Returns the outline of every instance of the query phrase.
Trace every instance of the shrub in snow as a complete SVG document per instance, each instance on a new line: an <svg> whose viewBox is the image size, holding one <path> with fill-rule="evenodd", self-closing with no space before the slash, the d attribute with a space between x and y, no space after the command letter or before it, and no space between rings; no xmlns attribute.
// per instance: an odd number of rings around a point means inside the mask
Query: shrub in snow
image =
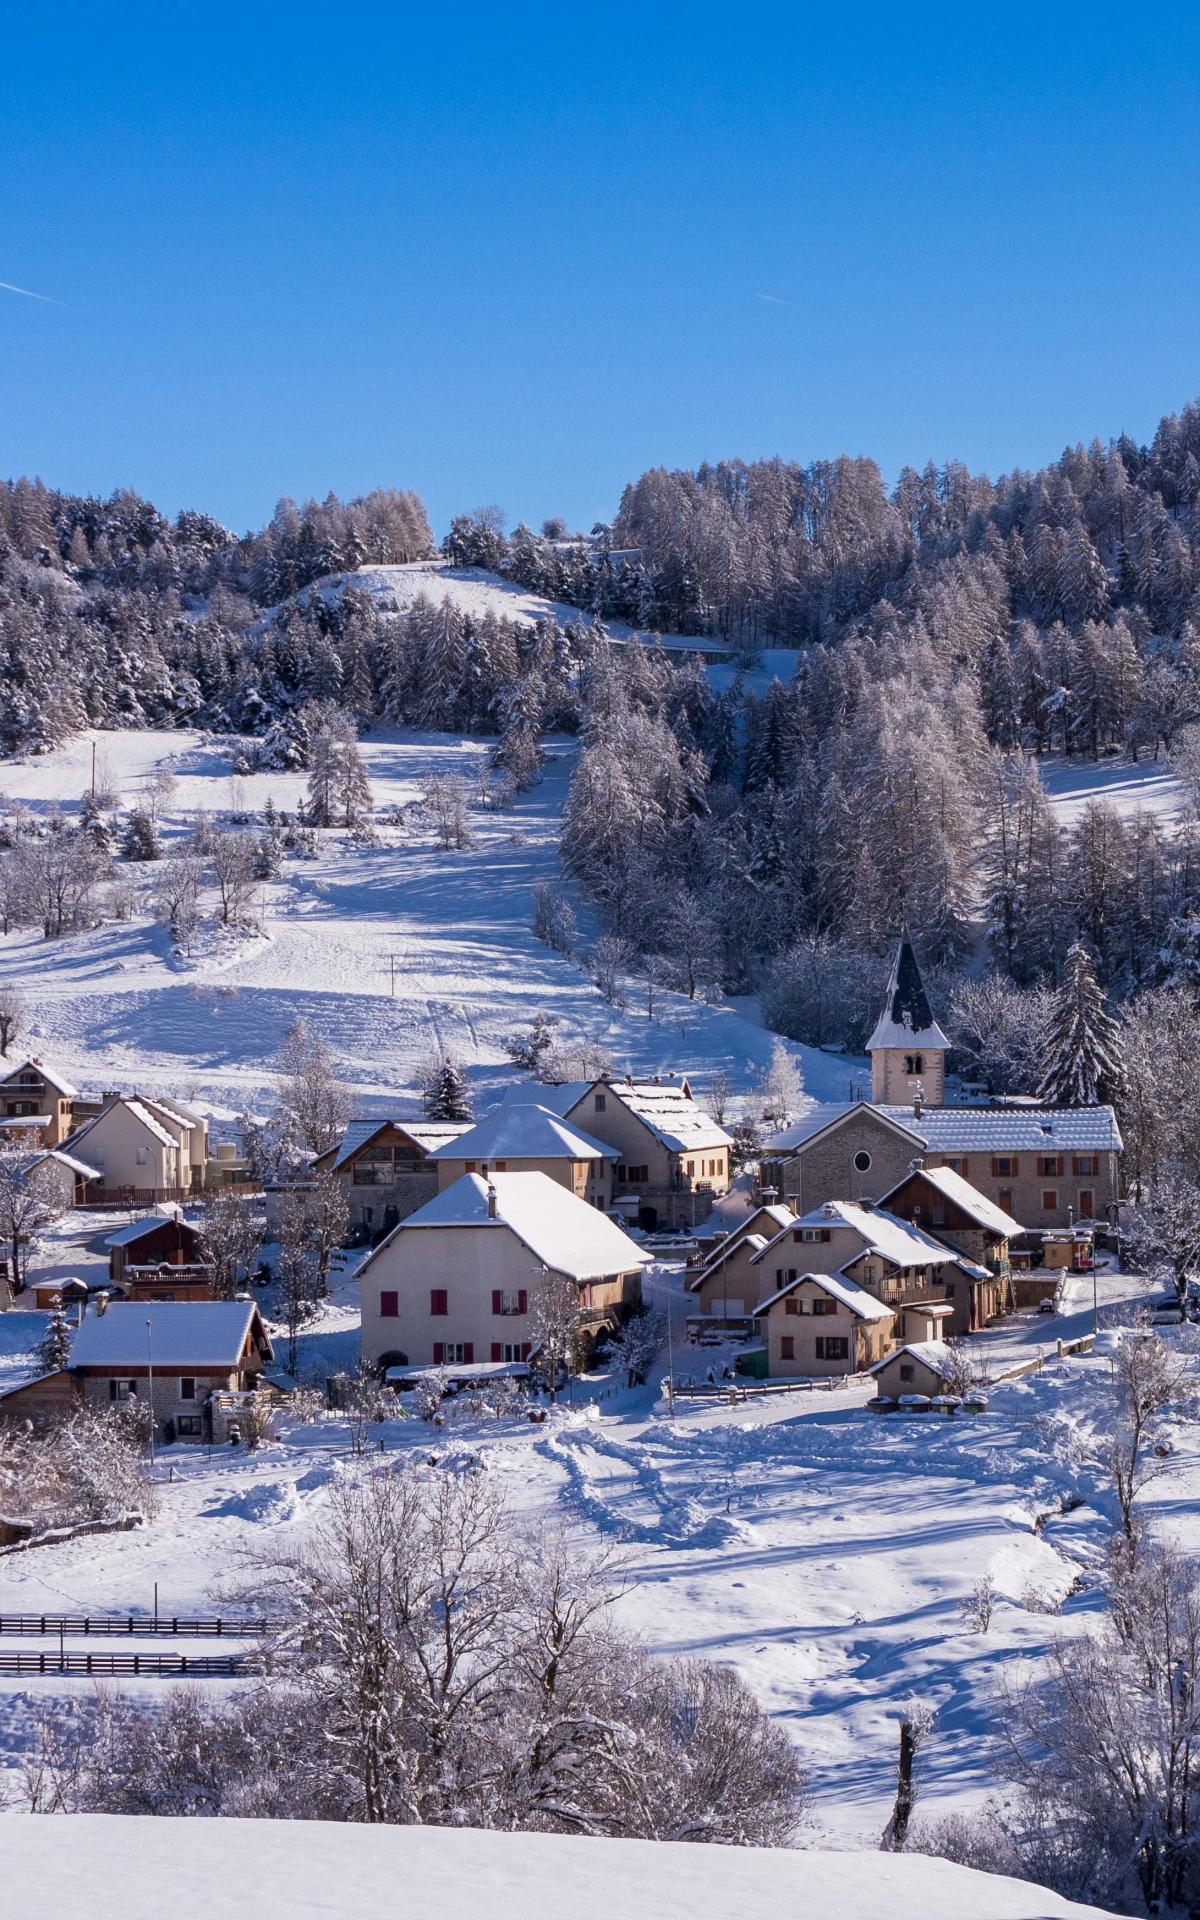
<svg viewBox="0 0 1200 1920"><path fill-rule="evenodd" d="M960 1615L965 1626L971 1631L982 1634L987 1634L991 1623L995 1599L994 1584L990 1575L984 1575L961 1604Z"/></svg>

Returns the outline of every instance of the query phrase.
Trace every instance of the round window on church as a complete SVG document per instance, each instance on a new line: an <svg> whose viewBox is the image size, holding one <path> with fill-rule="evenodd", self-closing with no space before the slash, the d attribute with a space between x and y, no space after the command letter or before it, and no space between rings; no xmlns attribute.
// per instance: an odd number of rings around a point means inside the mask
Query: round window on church
<svg viewBox="0 0 1200 1920"><path fill-rule="evenodd" d="M854 1156L853 1164L856 1171L863 1173L867 1172L872 1164L872 1158L869 1152L865 1150L859 1150Z"/></svg>

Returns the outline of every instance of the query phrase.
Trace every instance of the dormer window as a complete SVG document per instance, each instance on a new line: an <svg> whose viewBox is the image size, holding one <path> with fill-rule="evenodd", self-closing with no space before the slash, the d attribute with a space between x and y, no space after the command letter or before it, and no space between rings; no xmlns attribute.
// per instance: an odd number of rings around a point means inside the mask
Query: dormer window
<svg viewBox="0 0 1200 1920"><path fill-rule="evenodd" d="M905 1073L909 1076L920 1076L924 1071L923 1055L919 1053L905 1055Z"/></svg>

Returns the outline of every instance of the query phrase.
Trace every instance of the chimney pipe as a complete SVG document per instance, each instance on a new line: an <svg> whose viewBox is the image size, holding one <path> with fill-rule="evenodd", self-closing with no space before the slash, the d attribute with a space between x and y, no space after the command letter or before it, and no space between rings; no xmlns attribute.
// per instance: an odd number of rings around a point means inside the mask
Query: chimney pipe
<svg viewBox="0 0 1200 1920"><path fill-rule="evenodd" d="M495 1188L490 1179L487 1186L487 1196L488 1216L491 1220L497 1218L497 1196Z"/></svg>
<svg viewBox="0 0 1200 1920"><path fill-rule="evenodd" d="M101 1291L96 1298L95 1308L97 1317L103 1317L108 1308L109 1302L109 1295L107 1291Z"/></svg>

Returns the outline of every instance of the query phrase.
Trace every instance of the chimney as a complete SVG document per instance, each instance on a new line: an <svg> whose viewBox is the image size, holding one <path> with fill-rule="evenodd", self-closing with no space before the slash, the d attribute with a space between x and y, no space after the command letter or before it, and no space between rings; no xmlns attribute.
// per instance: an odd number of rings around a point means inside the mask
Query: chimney
<svg viewBox="0 0 1200 1920"><path fill-rule="evenodd" d="M107 1291L102 1291L96 1296L95 1308L97 1318L104 1316L108 1308L110 1296Z"/></svg>
<svg viewBox="0 0 1200 1920"><path fill-rule="evenodd" d="M490 1179L487 1186L487 1196L488 1216L491 1220L497 1218L497 1196L495 1188Z"/></svg>
<svg viewBox="0 0 1200 1920"><path fill-rule="evenodd" d="M915 1118L921 1120L923 1109L923 1093L919 1082L913 1095L913 1109Z"/></svg>
<svg viewBox="0 0 1200 1920"><path fill-rule="evenodd" d="M832 1202L826 1202L822 1208L823 1218L830 1219L836 1217L836 1208Z"/></svg>

